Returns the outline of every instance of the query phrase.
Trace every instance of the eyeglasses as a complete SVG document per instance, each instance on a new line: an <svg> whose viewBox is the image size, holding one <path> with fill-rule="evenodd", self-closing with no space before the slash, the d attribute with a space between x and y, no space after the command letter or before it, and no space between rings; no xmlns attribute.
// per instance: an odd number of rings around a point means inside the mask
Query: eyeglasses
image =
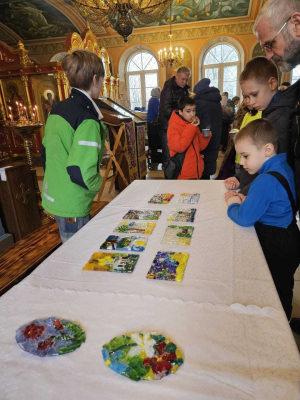
<svg viewBox="0 0 300 400"><path fill-rule="evenodd" d="M263 45L261 46L263 50L267 51L265 52L272 51L273 46L275 41L278 36L282 31L288 23L291 18L291 15L286 22L283 25L279 31L276 35L273 40L269 41L268 41Z"/></svg>

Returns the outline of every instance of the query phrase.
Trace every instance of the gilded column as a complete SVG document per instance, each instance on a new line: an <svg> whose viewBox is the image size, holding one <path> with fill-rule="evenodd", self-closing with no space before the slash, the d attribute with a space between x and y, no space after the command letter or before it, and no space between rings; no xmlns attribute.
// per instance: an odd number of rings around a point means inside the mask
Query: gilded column
<svg viewBox="0 0 300 400"><path fill-rule="evenodd" d="M28 76L24 75L21 75L21 80L23 84L25 90L26 100L27 105L29 113L32 117L33 114L33 110L31 102L29 90L28 85Z"/></svg>
<svg viewBox="0 0 300 400"><path fill-rule="evenodd" d="M3 89L2 82L0 79L0 119L2 120L6 120L8 116L7 108L3 106L2 95L3 95L4 102L5 101Z"/></svg>
<svg viewBox="0 0 300 400"><path fill-rule="evenodd" d="M62 73L62 80L64 91L65 98L66 100L69 96L69 85L68 80L65 75L63 71Z"/></svg>
<svg viewBox="0 0 300 400"><path fill-rule="evenodd" d="M57 83L59 96L59 100L62 101L63 99L61 86L62 80L62 73L59 71L54 74L54 77Z"/></svg>

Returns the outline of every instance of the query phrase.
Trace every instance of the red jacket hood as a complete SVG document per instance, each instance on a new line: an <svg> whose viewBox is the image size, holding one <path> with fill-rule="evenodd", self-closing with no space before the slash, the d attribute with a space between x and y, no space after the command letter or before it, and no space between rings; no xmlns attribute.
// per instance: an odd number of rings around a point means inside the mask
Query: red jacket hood
<svg viewBox="0 0 300 400"><path fill-rule="evenodd" d="M170 119L169 124L173 124L173 123L178 125L185 126L189 124L188 122L182 119L179 115L178 111L173 111L173 112Z"/></svg>

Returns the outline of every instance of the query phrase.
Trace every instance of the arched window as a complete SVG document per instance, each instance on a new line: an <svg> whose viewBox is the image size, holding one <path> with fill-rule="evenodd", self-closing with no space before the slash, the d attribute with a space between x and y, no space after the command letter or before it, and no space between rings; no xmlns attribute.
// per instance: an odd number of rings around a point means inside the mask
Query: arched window
<svg viewBox="0 0 300 400"><path fill-rule="evenodd" d="M129 91L129 97L132 110L136 107L145 107L147 108L149 100L151 96L151 90L158 86L158 63L155 57L150 53L145 51L141 51L132 55L127 64L127 68L126 72Z"/></svg>
<svg viewBox="0 0 300 400"><path fill-rule="evenodd" d="M292 74L292 81L291 83L293 84L300 79L300 66L297 66L293 69Z"/></svg>
<svg viewBox="0 0 300 400"><path fill-rule="evenodd" d="M229 99L237 95L238 79L240 72L240 59L238 51L231 45L227 44L217 44L209 49L204 57L202 66L203 70L203 75L211 80L211 86L218 87L221 93L225 91L229 93Z"/></svg>

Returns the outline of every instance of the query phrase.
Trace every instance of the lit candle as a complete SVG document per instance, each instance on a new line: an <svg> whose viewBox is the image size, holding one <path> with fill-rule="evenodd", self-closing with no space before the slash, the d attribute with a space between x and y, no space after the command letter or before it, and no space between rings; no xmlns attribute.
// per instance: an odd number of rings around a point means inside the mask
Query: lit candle
<svg viewBox="0 0 300 400"><path fill-rule="evenodd" d="M9 114L9 119L10 117L11 122L13 122L13 119L12 114Z"/></svg>
<svg viewBox="0 0 300 400"><path fill-rule="evenodd" d="M16 102L18 114L20 119L20 117L19 104L20 103Z"/></svg>
<svg viewBox="0 0 300 400"><path fill-rule="evenodd" d="M35 107L34 107L36 111L36 119L37 117L36 121L38 122L39 121L39 117L38 108L36 104Z"/></svg>
<svg viewBox="0 0 300 400"><path fill-rule="evenodd" d="M29 120L27 112L26 106L24 106L25 113L26 119L26 120L30 121Z"/></svg>

